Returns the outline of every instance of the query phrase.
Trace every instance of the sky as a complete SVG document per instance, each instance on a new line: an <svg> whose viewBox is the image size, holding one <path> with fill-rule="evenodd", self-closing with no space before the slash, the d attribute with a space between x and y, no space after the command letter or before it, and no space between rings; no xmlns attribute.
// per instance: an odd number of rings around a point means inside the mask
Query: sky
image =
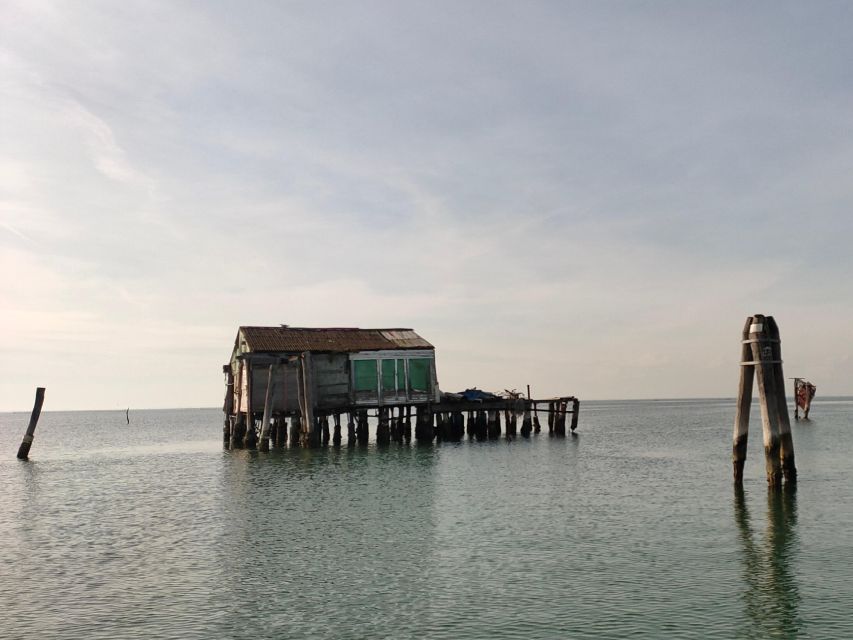
<svg viewBox="0 0 853 640"><path fill-rule="evenodd" d="M411 327L435 345L442 390L532 388L534 396L569 394L585 399L735 396L743 321L754 312L775 316L781 330L785 375L809 377L822 395L852 394L853 244L853 4L846 2L511 2L489 1L241 2L0 0L0 363L0 410L30 410L36 386L47 387L45 410L222 406L223 372L239 325Z"/></svg>

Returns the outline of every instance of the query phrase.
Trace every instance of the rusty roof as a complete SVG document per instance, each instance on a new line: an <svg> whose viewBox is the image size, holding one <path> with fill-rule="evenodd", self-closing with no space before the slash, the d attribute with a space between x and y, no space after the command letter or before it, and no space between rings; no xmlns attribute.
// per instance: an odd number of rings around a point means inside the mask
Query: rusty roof
<svg viewBox="0 0 853 640"><path fill-rule="evenodd" d="M301 352L306 351L329 352L347 352L407 349L433 349L434 347L411 329L310 328L281 326L275 327L241 326L240 330L247 343L248 350L252 352Z"/></svg>

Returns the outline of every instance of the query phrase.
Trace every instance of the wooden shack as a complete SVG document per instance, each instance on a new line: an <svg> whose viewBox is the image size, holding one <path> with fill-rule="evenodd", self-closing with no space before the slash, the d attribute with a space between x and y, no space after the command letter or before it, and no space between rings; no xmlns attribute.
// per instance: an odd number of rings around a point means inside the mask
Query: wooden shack
<svg viewBox="0 0 853 640"><path fill-rule="evenodd" d="M317 416L334 415L359 409L399 406L411 407L438 400L440 394L436 372L434 347L411 329L308 328L276 326L244 326L239 328L229 363L224 369L228 386L225 405L226 414L240 432L266 414L268 419L301 417L309 410Z"/></svg>
<svg viewBox="0 0 853 640"><path fill-rule="evenodd" d="M515 436L516 417L524 415L522 435L538 430L537 409L549 414L549 432L565 435L566 415L572 414L571 430L576 429L578 401L570 396L537 401L516 396L472 401L440 393L436 370L435 347L411 329L307 328L284 326L241 326L237 332L229 363L223 366L226 381L224 438L227 446L267 449L290 442L290 446L315 446L329 442L333 420L333 443L341 443L342 417L346 417L348 444L368 442L368 416L376 419L376 441L381 444L396 440L401 442L411 439L412 417L416 419L415 436L420 442L434 439L461 439L463 432L463 412L467 412L471 437L493 437L500 434L500 412L505 413L508 439Z"/></svg>

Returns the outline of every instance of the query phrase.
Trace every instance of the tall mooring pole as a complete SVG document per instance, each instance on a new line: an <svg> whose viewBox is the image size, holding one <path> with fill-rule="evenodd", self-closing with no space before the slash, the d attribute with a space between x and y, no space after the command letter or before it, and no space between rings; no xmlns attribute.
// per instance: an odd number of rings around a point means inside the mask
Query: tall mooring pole
<svg viewBox="0 0 853 640"><path fill-rule="evenodd" d="M34 434L40 414L44 400L45 388L38 387L36 391L35 401L26 433L23 438L17 454L17 458L23 460L27 460L30 449L34 438Z"/></svg>
<svg viewBox="0 0 853 640"><path fill-rule="evenodd" d="M753 379L757 377L762 420L766 471L768 483L771 487L781 487L783 477L788 484L796 483L796 473L793 444L782 370L781 343L778 327L773 317L757 314L747 318L742 334L741 367L733 442L734 483L743 484L743 469L746 457L750 408L752 399Z"/></svg>

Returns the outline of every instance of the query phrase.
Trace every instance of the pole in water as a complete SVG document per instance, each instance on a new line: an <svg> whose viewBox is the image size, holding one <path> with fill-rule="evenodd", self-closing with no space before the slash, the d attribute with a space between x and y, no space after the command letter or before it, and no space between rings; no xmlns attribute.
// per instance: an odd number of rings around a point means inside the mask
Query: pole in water
<svg viewBox="0 0 853 640"><path fill-rule="evenodd" d="M130 424L129 419L129 408L127 408L126 413L126 420L128 425Z"/></svg>
<svg viewBox="0 0 853 640"><path fill-rule="evenodd" d="M36 391L35 401L26 433L23 438L17 454L17 458L23 460L27 460L28 456L34 436L34 432L39 418L44 399L45 388L38 387Z"/></svg>

